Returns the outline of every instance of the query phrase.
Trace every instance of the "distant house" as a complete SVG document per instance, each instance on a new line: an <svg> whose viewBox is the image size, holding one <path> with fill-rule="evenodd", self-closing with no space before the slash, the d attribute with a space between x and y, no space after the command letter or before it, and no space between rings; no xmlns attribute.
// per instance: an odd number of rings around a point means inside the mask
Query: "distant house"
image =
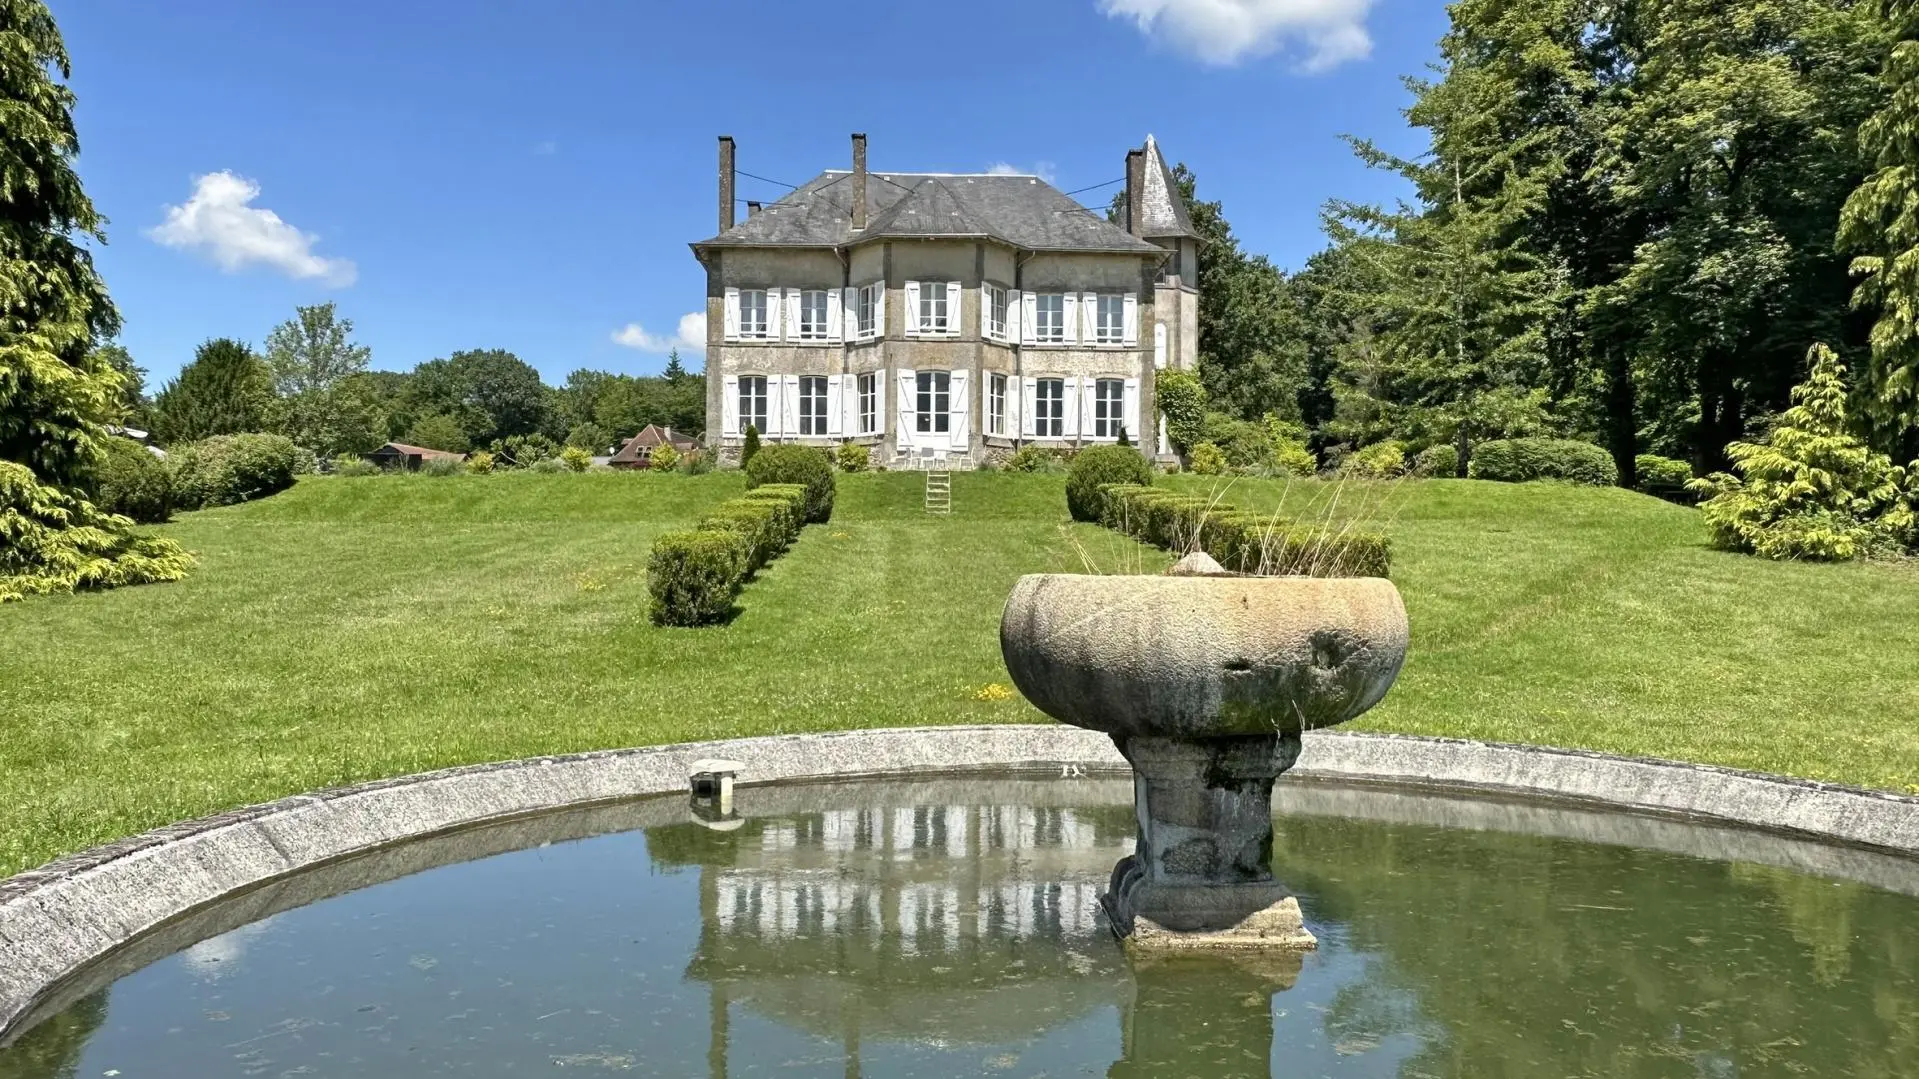
<svg viewBox="0 0 1919 1079"><path fill-rule="evenodd" d="M416 470L428 461L441 460L464 461L466 454L439 450L395 442L390 442L376 450L364 455L365 459L383 468L399 470Z"/></svg>
<svg viewBox="0 0 1919 1079"><path fill-rule="evenodd" d="M649 424L627 442L607 461L613 468L640 469L650 467L650 458L653 450L662 445L670 445L681 454L697 451L700 447L699 440L681 435L675 435L670 427L664 428Z"/></svg>

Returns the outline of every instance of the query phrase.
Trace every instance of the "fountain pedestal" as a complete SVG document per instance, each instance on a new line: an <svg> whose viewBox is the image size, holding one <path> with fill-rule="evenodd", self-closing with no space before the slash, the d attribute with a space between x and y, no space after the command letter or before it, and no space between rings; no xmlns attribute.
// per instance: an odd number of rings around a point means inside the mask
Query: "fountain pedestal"
<svg viewBox="0 0 1919 1079"><path fill-rule="evenodd" d="M1403 663L1407 639L1406 613L1396 588L1384 579L1261 578L1225 574L1205 556L1190 556L1168 576L1028 575L1014 587L1001 622L1001 648L1014 683L1038 708L1063 722L1108 733L1134 769L1138 839L1135 853L1116 865L1104 904L1116 931L1132 944L1167 948L1312 947L1296 901L1272 872L1272 788L1300 754L1302 732L1346 721L1383 699Z"/></svg>

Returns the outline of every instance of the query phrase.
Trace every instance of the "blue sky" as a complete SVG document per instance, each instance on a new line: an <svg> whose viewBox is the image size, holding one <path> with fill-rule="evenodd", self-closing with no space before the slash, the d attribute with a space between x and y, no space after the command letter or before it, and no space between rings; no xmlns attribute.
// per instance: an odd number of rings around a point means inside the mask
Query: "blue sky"
<svg viewBox="0 0 1919 1079"><path fill-rule="evenodd" d="M1408 152L1420 144L1403 126L1401 77L1427 65L1446 20L1440 0L981 0L958 6L850 0L826 7L785 2L330 0L322 5L200 0L52 0L73 57L83 181L111 224L99 263L127 322L122 338L157 389L211 335L259 342L298 305L335 299L380 368L401 370L461 348L509 348L557 383L579 366L648 374L701 302L704 277L686 245L715 232L715 136L737 137L740 169L793 184L849 162L848 133L868 132L874 169L977 172L998 165L1045 174L1066 191L1120 177L1125 150L1153 132L1169 156L1196 169L1202 197L1220 199L1244 244L1291 269L1322 245L1317 210L1326 197L1391 198L1397 185L1360 167L1337 136L1361 133ZM742 177L740 197L772 201L782 188Z"/></svg>

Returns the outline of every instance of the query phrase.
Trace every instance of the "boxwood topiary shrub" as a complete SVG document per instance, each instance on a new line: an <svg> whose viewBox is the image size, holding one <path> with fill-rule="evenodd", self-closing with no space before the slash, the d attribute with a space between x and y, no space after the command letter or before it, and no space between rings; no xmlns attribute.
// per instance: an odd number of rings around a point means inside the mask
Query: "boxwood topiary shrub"
<svg viewBox="0 0 1919 1079"><path fill-rule="evenodd" d="M1367 446L1348 455L1342 459L1338 472L1340 476L1362 479L1382 479L1398 477L1406 472L1406 450L1404 444L1397 441L1387 440Z"/></svg>
<svg viewBox="0 0 1919 1079"><path fill-rule="evenodd" d="M1458 453L1456 447L1450 444L1436 444L1422 450L1415 456L1413 471L1416 476L1424 478L1455 478L1458 474Z"/></svg>
<svg viewBox="0 0 1919 1079"><path fill-rule="evenodd" d="M235 504L272 495L292 485L299 454L291 440L274 434L238 434L211 437L176 449L168 461L173 478L174 502L177 508L188 509Z"/></svg>
<svg viewBox="0 0 1919 1079"><path fill-rule="evenodd" d="M1637 476L1637 490L1668 501L1690 505L1696 501L1696 496L1686 488L1694 477L1691 465L1685 461L1652 454L1643 454L1635 456L1635 469Z"/></svg>
<svg viewBox="0 0 1919 1079"><path fill-rule="evenodd" d="M835 462L842 472L855 473L867 471L870 464L870 456L868 448L864 445L848 442L840 445L835 452Z"/></svg>
<svg viewBox="0 0 1919 1079"><path fill-rule="evenodd" d="M92 495L97 507L107 512L126 516L139 523L158 523L166 521L170 516L173 504L173 481L169 467L144 445L125 438L111 437L106 440L106 453L96 472Z"/></svg>
<svg viewBox="0 0 1919 1079"><path fill-rule="evenodd" d="M1525 482L1537 480L1562 480L1580 484L1603 486L1615 485L1618 480L1617 466L1607 451L1591 443L1574 440L1526 438L1485 442L1473 451L1468 470L1470 478L1507 482Z"/></svg>
<svg viewBox="0 0 1919 1079"><path fill-rule="evenodd" d="M1100 520L1103 503L1100 487L1113 484L1151 485L1152 469L1146 459L1135 448L1113 445L1090 447L1079 452L1069 466L1066 493L1068 510L1074 520L1091 522Z"/></svg>
<svg viewBox="0 0 1919 1079"><path fill-rule="evenodd" d="M749 488L770 484L800 484L806 489L806 520L810 523L825 523L831 518L836 488L832 469L824 452L815 448L786 444L763 446L745 465Z"/></svg>
<svg viewBox="0 0 1919 1079"><path fill-rule="evenodd" d="M660 626L700 626L721 622L730 615L742 579L741 542L733 532L702 530L665 533L654 541L648 564L651 621Z"/></svg>

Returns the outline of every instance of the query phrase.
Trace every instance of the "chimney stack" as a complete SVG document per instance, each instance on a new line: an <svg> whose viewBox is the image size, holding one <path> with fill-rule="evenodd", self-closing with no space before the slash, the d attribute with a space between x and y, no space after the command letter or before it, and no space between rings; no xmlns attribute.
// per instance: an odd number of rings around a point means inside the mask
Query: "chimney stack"
<svg viewBox="0 0 1919 1079"><path fill-rule="evenodd" d="M1140 200L1144 183L1144 169L1145 151L1137 148L1127 151L1125 173L1126 195L1126 227L1128 232L1139 235L1142 225Z"/></svg>
<svg viewBox="0 0 1919 1079"><path fill-rule="evenodd" d="M761 202L750 200L746 202L747 216L749 220L757 214L761 209Z"/></svg>
<svg viewBox="0 0 1919 1079"><path fill-rule="evenodd" d="M852 227L854 231L861 231L867 226L867 136L863 133L853 133L852 138L853 163L852 168Z"/></svg>
<svg viewBox="0 0 1919 1079"><path fill-rule="evenodd" d="M735 226L735 143L732 136L719 136L719 230L722 234Z"/></svg>

